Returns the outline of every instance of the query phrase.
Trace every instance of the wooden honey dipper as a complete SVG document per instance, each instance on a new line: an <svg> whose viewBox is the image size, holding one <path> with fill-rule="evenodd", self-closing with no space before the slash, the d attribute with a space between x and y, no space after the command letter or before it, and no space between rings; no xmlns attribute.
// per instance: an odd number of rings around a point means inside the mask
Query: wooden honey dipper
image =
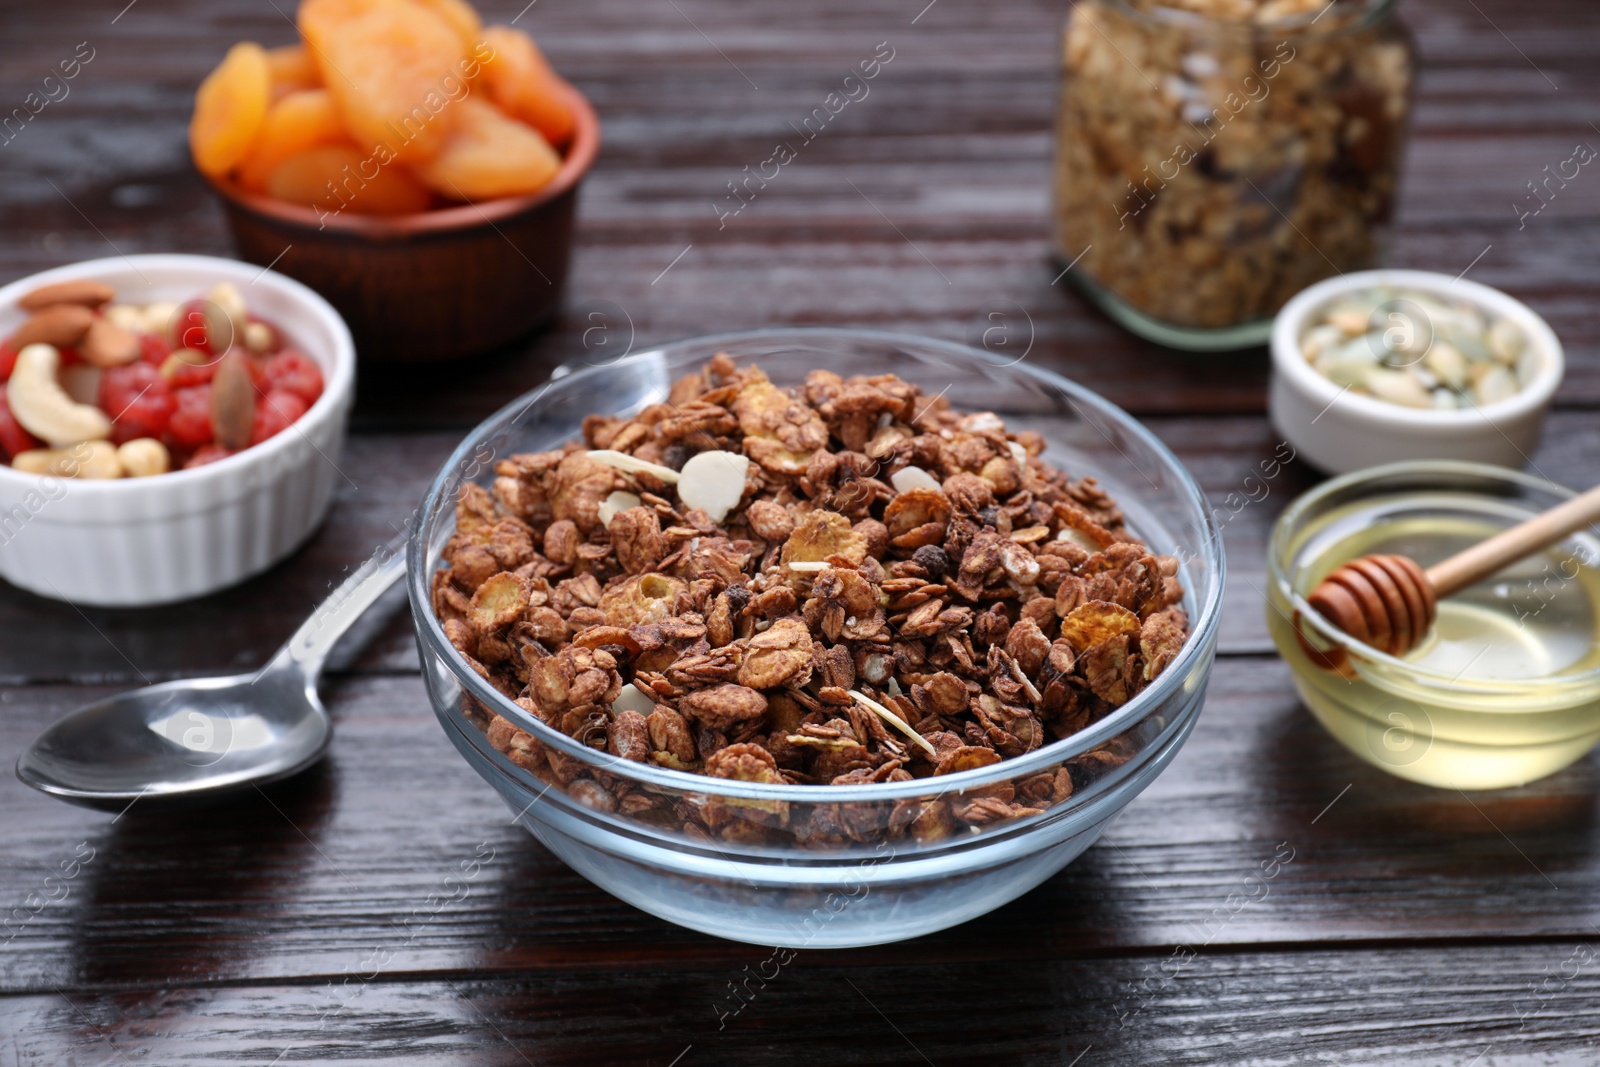
<svg viewBox="0 0 1600 1067"><path fill-rule="evenodd" d="M1408 557L1391 554L1367 555L1340 565L1314 589L1306 601L1320 614L1353 638L1391 655L1400 656L1417 646L1435 621L1438 600L1450 596L1582 528L1600 520L1600 490L1598 486L1543 513L1507 529L1424 570ZM1305 647L1316 659L1337 670L1339 658Z"/></svg>

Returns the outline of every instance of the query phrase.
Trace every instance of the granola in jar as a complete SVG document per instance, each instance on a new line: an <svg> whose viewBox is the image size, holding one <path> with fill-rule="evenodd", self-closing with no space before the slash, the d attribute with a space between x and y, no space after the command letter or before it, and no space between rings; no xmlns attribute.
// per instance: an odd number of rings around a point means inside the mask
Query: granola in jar
<svg viewBox="0 0 1600 1067"><path fill-rule="evenodd" d="M442 566L432 577L433 604L450 643L482 678L540 722L612 758L740 782L828 786L928 779L1002 762L1074 734L1129 702L1171 664L1190 634L1175 558L1154 554L1127 530L1121 509L1090 476L1046 464L1039 434L1009 432L994 413L963 414L893 375L850 377L815 369L797 387L779 387L759 369L720 355L633 417L590 416L581 443L500 460L492 486L464 486ZM825 824L829 805L793 818L784 802L669 801L577 761L467 696L468 713L505 757L596 809L634 814L671 804L659 817L724 837L776 828L813 843L867 831ZM917 812L883 813L883 825L981 825L1042 812L1130 754L1116 739L1069 765Z"/></svg>
<svg viewBox="0 0 1600 1067"><path fill-rule="evenodd" d="M1068 276L1119 323L1162 343L1198 349L1236 347L1265 341L1272 315L1296 292L1329 275L1376 266L1384 255L1408 121L1414 69L1413 46L1387 0L1085 0L1075 5L1066 27L1055 167L1054 238L1058 255L1076 263Z"/></svg>

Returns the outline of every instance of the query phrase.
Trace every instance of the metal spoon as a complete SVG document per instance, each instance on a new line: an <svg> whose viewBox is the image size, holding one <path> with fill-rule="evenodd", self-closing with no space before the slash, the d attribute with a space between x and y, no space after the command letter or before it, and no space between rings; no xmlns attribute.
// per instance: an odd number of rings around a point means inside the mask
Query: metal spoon
<svg viewBox="0 0 1600 1067"><path fill-rule="evenodd" d="M175 681L143 687L80 708L46 729L20 757L15 770L24 783L71 803L118 811L140 798L169 804L212 799L218 794L291 776L316 762L327 751L333 724L315 689L328 652L353 623L405 572L405 534L384 545L330 595L258 673Z"/></svg>

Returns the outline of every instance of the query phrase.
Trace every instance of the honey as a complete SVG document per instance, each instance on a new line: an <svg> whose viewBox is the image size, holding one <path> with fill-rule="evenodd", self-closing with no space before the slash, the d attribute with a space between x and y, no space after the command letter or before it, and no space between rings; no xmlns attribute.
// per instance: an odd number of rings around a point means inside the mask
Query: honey
<svg viewBox="0 0 1600 1067"><path fill-rule="evenodd" d="M1402 777L1444 787L1479 789L1517 785L1551 773L1578 759L1600 739L1600 539L1581 532L1439 602L1438 619L1424 642L1399 659L1358 644L1309 617L1303 597L1339 564L1369 553L1405 554L1425 568L1560 501L1543 482L1496 468L1448 463L1451 470L1494 472L1485 485L1470 478L1435 478L1432 487L1416 473L1437 464L1406 464L1338 479L1296 502L1279 521L1270 554L1274 581L1269 593L1268 626L1308 708L1335 737L1359 756ZM1297 641L1296 620L1301 634L1317 649L1345 648L1349 668L1339 672L1316 664Z"/></svg>

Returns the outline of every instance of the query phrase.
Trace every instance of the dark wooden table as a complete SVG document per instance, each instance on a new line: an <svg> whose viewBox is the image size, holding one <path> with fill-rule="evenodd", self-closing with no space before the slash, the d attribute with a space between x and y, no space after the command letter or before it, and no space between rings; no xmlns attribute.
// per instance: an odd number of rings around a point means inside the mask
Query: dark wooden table
<svg viewBox="0 0 1600 1067"><path fill-rule="evenodd" d="M1336 746L1301 708L1265 634L1260 598L1263 540L1277 510L1319 476L1293 464L1226 527L1232 586L1208 709L1175 764L1080 861L1019 901L947 933L866 951L804 952L737 1016L719 1023L731 988L766 952L680 930L619 903L573 874L519 829L443 737L426 705L407 619L391 612L324 686L339 732L328 760L298 779L194 815L96 814L48 800L4 775L0 788L0 1047L0 1065L348 1062L555 1064L900 1063L1594 1064L1600 1057L1600 766L1593 757L1530 787L1469 796L1389 779ZM1265 355L1188 358L1133 341L1052 282L1045 219L1060 3L961 0L544 0L521 16L604 116L605 149L583 192L569 311L558 327L515 352L447 372L367 375L332 517L306 549L254 582L196 603L149 611L83 610L0 588L0 757L9 762L40 727L84 700L140 682L259 664L340 575L384 539L463 431L563 361L599 348L765 324L855 324L969 339L1001 313L1032 360L1065 372L1142 416L1221 500L1277 445L1263 415ZM1399 217L1397 264L1470 275L1522 297L1548 318L1568 346L1568 377L1536 466L1557 481L1590 485L1600 444L1600 178L1586 171L1522 229L1513 205L1580 140L1600 145L1600 8L1580 0L1405 0L1425 64ZM60 99L0 148L0 280L115 250L230 253L221 214L188 164L184 133L194 84L234 39L289 42L291 0L99 0L0 6L0 102L7 111L85 40L95 56ZM726 186L884 40L893 63L754 203L720 229L716 212ZM1294 852L1264 895L1240 906L1246 878L1284 847ZM442 880L485 845L493 858L459 895ZM507 22L525 0L488 0L486 13Z"/></svg>

